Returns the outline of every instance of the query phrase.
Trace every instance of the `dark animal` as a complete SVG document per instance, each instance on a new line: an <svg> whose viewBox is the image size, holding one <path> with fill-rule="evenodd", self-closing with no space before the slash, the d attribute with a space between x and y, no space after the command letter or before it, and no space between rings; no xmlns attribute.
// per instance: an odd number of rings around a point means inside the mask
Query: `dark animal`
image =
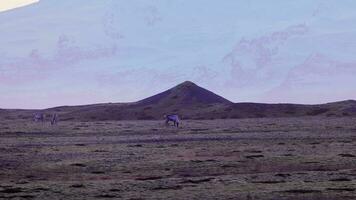
<svg viewBox="0 0 356 200"><path fill-rule="evenodd" d="M51 124L52 125L54 125L58 123L58 113L57 115L56 113L52 115Z"/></svg>
<svg viewBox="0 0 356 200"><path fill-rule="evenodd" d="M42 113L35 113L33 119L35 122L44 122L45 120L45 115Z"/></svg>

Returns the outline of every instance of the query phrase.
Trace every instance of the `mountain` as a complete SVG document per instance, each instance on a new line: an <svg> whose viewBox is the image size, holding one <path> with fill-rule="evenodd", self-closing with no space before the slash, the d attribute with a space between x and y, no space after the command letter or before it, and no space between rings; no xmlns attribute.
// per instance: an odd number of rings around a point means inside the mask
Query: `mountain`
<svg viewBox="0 0 356 200"><path fill-rule="evenodd" d="M210 91L198 86L194 82L186 81L173 88L148 98L142 100L137 103L139 105L154 105L158 104L163 105L169 105L173 104L179 106L190 105L190 106L194 105L217 104L228 104L233 103L228 100Z"/></svg>
<svg viewBox="0 0 356 200"><path fill-rule="evenodd" d="M100 104L77 107L60 107L47 110L50 111L63 112L64 116L69 119L76 118L74 119L97 120L106 120L113 119L118 120L125 119L162 119L165 114L170 113L178 114L187 118L194 118L210 114L211 113L216 110L220 110L233 104L233 103L226 99L189 81L186 81L170 89L158 94L133 103L113 104Z"/></svg>
<svg viewBox="0 0 356 200"><path fill-rule="evenodd" d="M49 115L52 113L58 113L63 121L71 120L84 121L109 120L150 120L163 119L163 115L168 114L178 114L184 119L217 119L240 118L284 117L320 116L327 117L356 116L356 101L352 100L316 105L286 104L243 103L234 103L208 90L201 87L190 81L186 81L170 89L158 94L136 102L130 103L108 103L77 106L64 106L40 110L10 110L0 109L0 119L31 119L33 113L38 112L43 112Z"/></svg>

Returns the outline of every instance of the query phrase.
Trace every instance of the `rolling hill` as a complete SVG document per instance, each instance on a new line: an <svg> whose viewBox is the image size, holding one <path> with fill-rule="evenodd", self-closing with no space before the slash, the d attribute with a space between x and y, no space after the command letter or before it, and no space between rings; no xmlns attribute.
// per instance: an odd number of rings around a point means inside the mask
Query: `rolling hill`
<svg viewBox="0 0 356 200"><path fill-rule="evenodd" d="M158 94L136 102L130 103L109 103L75 106L64 106L39 110L12 110L0 109L0 119L30 119L35 112L43 112L49 115L52 113L58 113L61 120L91 121L102 120L149 120L162 119L164 114L171 113L179 114L184 119L218 119L241 118L283 117L321 116L329 117L356 116L356 101L352 100L316 105L286 104L243 103L234 103L208 90L201 87L190 81L186 81L170 89Z"/></svg>

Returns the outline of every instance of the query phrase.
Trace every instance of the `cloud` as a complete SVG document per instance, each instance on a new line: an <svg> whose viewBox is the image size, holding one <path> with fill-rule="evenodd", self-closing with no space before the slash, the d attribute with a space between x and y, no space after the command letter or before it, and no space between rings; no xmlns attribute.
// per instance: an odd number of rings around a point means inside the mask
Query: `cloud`
<svg viewBox="0 0 356 200"><path fill-rule="evenodd" d="M37 49L33 49L24 57L17 57L13 58L3 57L0 62L0 79L3 84L22 84L29 81L40 80L44 78L54 71L65 68L71 67L83 61L112 57L118 53L118 47L114 44L106 46L99 46L88 48L84 48L77 45L75 39L66 35L62 35L58 37L53 54L48 56Z"/></svg>
<svg viewBox="0 0 356 200"><path fill-rule="evenodd" d="M315 53L311 55L302 63L291 69L284 81L278 86L265 93L262 97L262 101L283 102L294 102L315 103L326 102L356 98L356 90L354 86L356 83L356 65L356 61L348 62L335 60L325 55Z"/></svg>
<svg viewBox="0 0 356 200"><path fill-rule="evenodd" d="M57 47L57 51L53 58L48 60L50 62L55 63L60 65L67 64L74 64L80 62L84 60L92 60L109 57L113 56L118 53L118 49L116 45L114 44L113 44L109 46L98 46L91 48L84 48L79 46L75 44L75 40L71 38L66 35L62 35L58 38Z"/></svg>
<svg viewBox="0 0 356 200"><path fill-rule="evenodd" d="M241 87L245 86L248 84L256 84L256 82L263 82L264 77L260 77L259 73L267 68L272 68L277 56L280 52L280 47L284 45L289 39L300 36L304 35L309 32L309 27L303 23L298 25L290 26L284 30L271 33L257 38L251 39L241 39L229 53L224 56L222 60L230 69L230 76L229 85L233 85Z"/></svg>

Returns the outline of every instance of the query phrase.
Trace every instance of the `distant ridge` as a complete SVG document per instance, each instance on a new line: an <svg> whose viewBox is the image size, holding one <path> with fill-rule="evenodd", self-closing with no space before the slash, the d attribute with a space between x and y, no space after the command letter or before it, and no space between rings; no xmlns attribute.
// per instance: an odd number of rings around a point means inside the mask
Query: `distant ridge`
<svg viewBox="0 0 356 200"><path fill-rule="evenodd" d="M163 119L163 114L173 113L178 114L184 119L220 119L243 118L285 117L319 116L324 117L340 117L345 116L356 117L356 100L349 100L317 105L285 104L244 103L234 103L208 90L201 87L190 81L186 81L163 92L133 103L109 103L75 106L64 106L40 110L12 110L0 109L0 119L31 119L34 112L42 112L50 114L55 112L59 114L61 120L91 121L104 120L152 120Z"/></svg>

